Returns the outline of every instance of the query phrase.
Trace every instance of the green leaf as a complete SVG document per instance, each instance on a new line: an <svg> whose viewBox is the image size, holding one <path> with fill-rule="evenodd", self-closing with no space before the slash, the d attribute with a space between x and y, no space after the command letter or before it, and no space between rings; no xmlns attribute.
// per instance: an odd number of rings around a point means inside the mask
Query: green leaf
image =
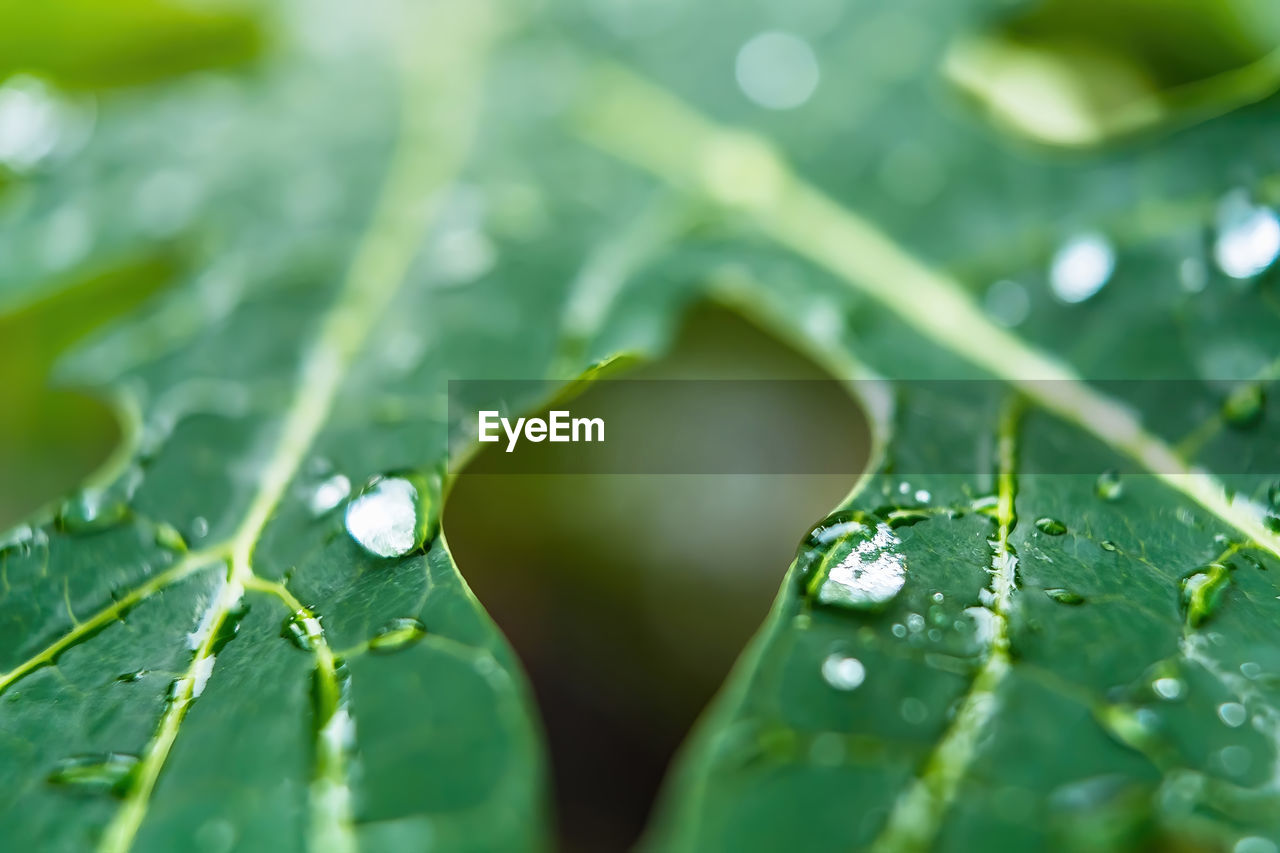
<svg viewBox="0 0 1280 853"><path fill-rule="evenodd" d="M1171 99L1137 137L1065 158L1011 139L943 92L955 36L1001 25L995 9L927 0L866 4L828 21L816 4L552 4L451 0L427 5L272 7L273 42L252 72L207 72L112 94L70 95L23 77L4 85L41 109L43 136L9 157L0 232L0 297L28 383L63 343L25 332L28 320L100 270L126 270L112 298L141 307L78 344L57 375L113 399L126 443L80 491L7 535L0 564L0 829L15 849L474 850L544 848L550 841L545 763L530 694L511 651L468 589L438 526L447 459L445 387L451 377L576 378L618 352L658 353L688 303L708 296L747 312L850 384L875 421L875 461L831 520L805 542L769 617L677 760L647 841L657 850L1221 849L1280 837L1275 772L1280 753L1275 395L1280 324L1274 262L1277 100L1267 91L1201 90L1192 116ZM78 33L46 26L50 50L7 67L93 91L238 61L258 50L257 27L234 15L200 26L175 18L199 47L179 59L103 37L104 53L73 64ZM759 32L800 31L818 58L820 81L798 113L765 110L734 84L739 49ZM136 258L162 258L174 268L127 273ZM1099 122L1089 144L1136 129ZM1159 32L1140 42L1168 61ZM1240 61L1266 66L1253 44Z"/></svg>

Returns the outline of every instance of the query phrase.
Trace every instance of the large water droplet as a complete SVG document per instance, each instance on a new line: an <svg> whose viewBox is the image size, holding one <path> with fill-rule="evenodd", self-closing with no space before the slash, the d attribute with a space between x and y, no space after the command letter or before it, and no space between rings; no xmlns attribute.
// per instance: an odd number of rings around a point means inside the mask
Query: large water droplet
<svg viewBox="0 0 1280 853"><path fill-rule="evenodd" d="M1103 235L1096 233L1087 233L1071 238L1058 249L1051 262L1049 278L1052 291L1059 300L1068 303L1079 303L1095 295L1108 281L1114 270L1115 260L1114 251L1110 243Z"/></svg>
<svg viewBox="0 0 1280 853"><path fill-rule="evenodd" d="M1259 274L1272 265L1280 253L1280 221L1274 211L1267 207L1254 205L1246 191L1237 189L1227 194L1219 205L1216 222L1218 232L1214 247L1215 261L1222 271L1233 278L1246 279Z"/></svg>
<svg viewBox="0 0 1280 853"><path fill-rule="evenodd" d="M806 102L817 88L820 76L818 61L808 42L794 35L785 32L771 31L758 34L745 43L738 52L735 64L735 75L741 90L754 102L769 109L782 110L795 108Z"/></svg>
<svg viewBox="0 0 1280 853"><path fill-rule="evenodd" d="M1049 517L1041 517L1035 521L1035 525L1038 530L1047 535L1054 536L1064 535L1067 531L1067 526L1059 520Z"/></svg>
<svg viewBox="0 0 1280 853"><path fill-rule="evenodd" d="M1229 563L1213 563L1189 573L1181 582L1181 597L1189 624L1193 627L1199 627L1211 617L1220 603L1225 589L1230 583L1232 567Z"/></svg>
<svg viewBox="0 0 1280 853"><path fill-rule="evenodd" d="M370 640L368 644L370 651L381 653L389 653L401 650L417 642L426 634L426 626L419 620L412 617L400 617L392 620L385 626Z"/></svg>
<svg viewBox="0 0 1280 853"><path fill-rule="evenodd" d="M861 610L877 609L893 599L905 584L906 560L897 549L901 542L889 525L861 512L843 511L830 516L814 528L801 544L797 557L797 569L809 597L817 603Z"/></svg>
<svg viewBox="0 0 1280 853"><path fill-rule="evenodd" d="M416 484L404 476L374 477L347 506L345 521L346 528L351 537L364 549L375 556L386 558L400 557L419 547L427 540L433 514L424 503L431 500L420 483Z"/></svg>
<svg viewBox="0 0 1280 853"><path fill-rule="evenodd" d="M138 762L137 756L121 753L106 753L75 756L62 760L48 776L46 781L57 786L71 788L88 793L109 793L117 796L123 794Z"/></svg>
<svg viewBox="0 0 1280 853"><path fill-rule="evenodd" d="M843 691L852 691L859 687L865 679L866 673L864 665L856 658L839 654L831 654L823 661L821 672L824 679L831 687Z"/></svg>

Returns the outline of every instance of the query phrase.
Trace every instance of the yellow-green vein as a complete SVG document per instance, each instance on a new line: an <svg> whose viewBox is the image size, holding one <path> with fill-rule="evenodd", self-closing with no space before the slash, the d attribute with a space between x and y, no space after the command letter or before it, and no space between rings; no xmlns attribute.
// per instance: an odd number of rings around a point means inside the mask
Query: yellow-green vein
<svg viewBox="0 0 1280 853"><path fill-rule="evenodd" d="M1280 557L1280 535L1265 527L1262 508L1228 492L1213 475L1189 466L1168 444L1146 430L1135 411L1089 386L1067 365L990 321L959 282L925 265L866 220L849 211L796 175L765 139L751 133L719 127L670 94L616 66L604 65L594 70L593 84L575 113L578 132L593 144L649 171L681 190L746 212L766 235L829 271L889 309L918 332L1018 388L1032 402L1088 432L1137 462L1152 474L1264 548Z"/></svg>
<svg viewBox="0 0 1280 853"><path fill-rule="evenodd" d="M489 3L457 0L419 11L423 18L390 32L401 67L403 112L399 138L373 215L350 266L342 290L323 321L319 335L302 358L297 388L250 505L226 546L232 564L225 590L205 613L204 624L220 626L254 577L252 554L262 532L329 415L348 369L406 276L442 190L462 162L476 112L482 62L497 31L496 13ZM122 853L130 848L144 818L153 788L193 698L212 672L213 658L206 643L196 650L188 673L175 684L175 693L141 757L138 770L102 840L103 853ZM309 837L312 849L345 853L357 848L348 808L333 809L330 801ZM337 689L336 663L326 643L317 647L318 690ZM327 779L344 768L331 761L322 768ZM329 753L321 742L316 757L323 762ZM325 741L329 719L316 738Z"/></svg>
<svg viewBox="0 0 1280 853"><path fill-rule="evenodd" d="M984 596L984 607L975 609L985 644L984 659L946 732L931 752L916 779L899 795L884 828L870 848L877 853L904 853L929 850L938 832L942 821L973 758L979 738L998 710L997 689L1010 670L1009 616L1016 586L1016 556L1008 541L1016 522L1015 498L1016 492L1017 434L1022 404L1015 398L1004 407L996 435L997 478L996 535L992 541L991 584Z"/></svg>

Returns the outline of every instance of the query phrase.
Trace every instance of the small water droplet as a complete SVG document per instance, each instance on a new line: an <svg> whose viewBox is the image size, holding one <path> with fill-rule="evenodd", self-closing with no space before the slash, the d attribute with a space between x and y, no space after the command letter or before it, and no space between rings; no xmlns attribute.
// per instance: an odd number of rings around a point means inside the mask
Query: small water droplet
<svg viewBox="0 0 1280 853"><path fill-rule="evenodd" d="M190 524L190 539L201 539L208 535L209 529L209 521L201 515L193 518Z"/></svg>
<svg viewBox="0 0 1280 853"><path fill-rule="evenodd" d="M74 756L60 761L47 777L47 781L56 786L70 788L88 793L122 795L138 762L137 756L121 753L105 753Z"/></svg>
<svg viewBox="0 0 1280 853"><path fill-rule="evenodd" d="M864 682L866 674L865 667L857 658L836 654L831 654L824 660L821 668L822 676L829 685L835 689L845 691L851 691L856 689Z"/></svg>
<svg viewBox="0 0 1280 853"><path fill-rule="evenodd" d="M973 511L986 517L994 519L997 517L999 504L998 496L994 495L985 495L975 499L971 503L971 507Z"/></svg>
<svg viewBox="0 0 1280 853"><path fill-rule="evenodd" d="M797 555L798 576L804 581L807 594L815 603L860 610L878 609L893 599L905 584L906 560L897 549L901 542L889 525L861 512L845 511L829 516L813 529L802 543Z"/></svg>
<svg viewBox="0 0 1280 853"><path fill-rule="evenodd" d="M389 558L404 556L424 544L434 532L433 496L427 493L426 484L416 477L389 475L374 477L348 505L345 516L346 528L352 539L368 552L378 557Z"/></svg>
<svg viewBox="0 0 1280 853"><path fill-rule="evenodd" d="M807 102L818 86L820 73L817 57L807 41L789 33L770 31L757 34L745 43L738 52L735 63L736 80L743 93L754 102L769 109L783 110L796 108Z"/></svg>
<svg viewBox="0 0 1280 853"><path fill-rule="evenodd" d="M1085 603L1086 599L1079 594L1065 588L1048 588L1043 591L1050 599L1058 603L1073 606Z"/></svg>
<svg viewBox="0 0 1280 853"><path fill-rule="evenodd" d="M1214 246L1214 258L1220 269L1235 280L1252 278L1270 267L1280 253L1280 221L1275 212L1268 207L1253 204L1247 191L1238 189L1226 194L1219 205L1216 218L1217 234Z"/></svg>
<svg viewBox="0 0 1280 853"><path fill-rule="evenodd" d="M383 653L389 653L401 650L417 642L427 633L425 625L418 619L411 617L401 617L392 620L377 633L369 642L369 649L374 652Z"/></svg>
<svg viewBox="0 0 1280 853"><path fill-rule="evenodd" d="M1105 236L1097 233L1086 233L1071 238L1058 249L1051 262L1049 277L1053 293L1060 301L1068 303L1079 303L1092 297L1109 281L1114 270L1115 258L1112 246Z"/></svg>
<svg viewBox="0 0 1280 853"><path fill-rule="evenodd" d="M908 697L903 699L900 705L900 713L904 721L913 725L919 725L925 722L928 716L928 710L924 702L917 698L913 697Z"/></svg>
<svg viewBox="0 0 1280 853"><path fill-rule="evenodd" d="M323 635L322 629L318 618L306 610L298 610L283 620L280 635L301 650L310 652L315 650L317 644Z"/></svg>
<svg viewBox="0 0 1280 853"><path fill-rule="evenodd" d="M1222 406L1222 418L1227 425L1239 431L1255 427L1262 421L1265 409L1265 392L1260 384L1247 384L1239 387L1232 392Z"/></svg>
<svg viewBox="0 0 1280 853"><path fill-rule="evenodd" d="M898 638L905 638L908 632L906 626L900 623L894 623L891 627L891 633Z"/></svg>
<svg viewBox="0 0 1280 853"><path fill-rule="evenodd" d="M1242 675L1251 680L1257 679L1262 673L1262 666L1256 662L1245 662L1240 665L1239 669Z"/></svg>
<svg viewBox="0 0 1280 853"><path fill-rule="evenodd" d="M910 613L907 618L906 623L908 630L912 633L918 633L925 629L925 619L920 613Z"/></svg>
<svg viewBox="0 0 1280 853"><path fill-rule="evenodd" d="M326 513L339 505L349 495L351 488L349 479L341 474L335 474L322 480L314 486L307 498L308 509L312 515L317 517Z"/></svg>
<svg viewBox="0 0 1280 853"><path fill-rule="evenodd" d="M1242 746L1235 744L1224 747L1218 751L1215 757L1218 763L1227 774L1234 776L1242 776L1248 771L1252 762L1252 756L1249 750Z"/></svg>
<svg viewBox="0 0 1280 853"><path fill-rule="evenodd" d="M1112 540L1104 539L1099 542L1099 546L1102 550L1110 552L1118 552L1118 546Z"/></svg>
<svg viewBox="0 0 1280 853"><path fill-rule="evenodd" d="M1025 287L1017 282L1001 279L990 286L985 295L983 305L985 312L997 323L1008 328L1016 327L1026 320L1030 312L1030 299Z"/></svg>
<svg viewBox="0 0 1280 853"><path fill-rule="evenodd" d="M65 108L54 96L47 85L38 79L25 75L16 75L0 86L0 164L21 172L37 165L57 148L66 123Z"/></svg>
<svg viewBox="0 0 1280 853"><path fill-rule="evenodd" d="M1198 627L1206 622L1214 613L1222 598L1223 593L1230 582L1231 572L1230 564L1212 563L1189 574L1181 580L1181 599L1187 615L1188 623L1193 627Z"/></svg>
<svg viewBox="0 0 1280 853"><path fill-rule="evenodd" d="M59 529L65 532L76 534L101 531L120 523L129 516L129 509L127 504L111 495L108 491L95 489L85 489L66 501L59 510L56 522Z"/></svg>
<svg viewBox="0 0 1280 853"><path fill-rule="evenodd" d="M1218 705L1217 712L1219 717L1225 725L1234 728L1240 727L1247 721L1248 715L1245 706L1237 702L1226 702Z"/></svg>
<svg viewBox="0 0 1280 853"><path fill-rule="evenodd" d="M155 541L158 546L174 552L182 553L187 551L188 547L185 539L175 526L162 522L155 526Z"/></svg>
<svg viewBox="0 0 1280 853"><path fill-rule="evenodd" d="M1117 471L1113 470L1108 470L1099 475L1095 484L1095 493L1101 499L1109 501L1115 501L1121 498L1123 494L1123 484Z"/></svg>
<svg viewBox="0 0 1280 853"><path fill-rule="evenodd" d="M1037 529L1046 535L1055 536L1059 536L1067 533L1067 528L1065 524L1058 520L1050 517L1042 517L1037 519L1034 523Z"/></svg>
<svg viewBox="0 0 1280 853"><path fill-rule="evenodd" d="M1156 678L1152 683L1152 689L1161 699L1173 701L1181 698L1185 690L1185 683L1176 677L1167 676Z"/></svg>

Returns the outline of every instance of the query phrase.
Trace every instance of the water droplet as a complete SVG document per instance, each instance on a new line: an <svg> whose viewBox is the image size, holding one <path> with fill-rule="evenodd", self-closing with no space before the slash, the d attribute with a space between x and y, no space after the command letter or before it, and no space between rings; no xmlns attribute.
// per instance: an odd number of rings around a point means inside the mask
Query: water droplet
<svg viewBox="0 0 1280 853"><path fill-rule="evenodd" d="M833 653L824 660L821 668L822 676L830 686L838 690L847 691L855 690L864 682L866 673L864 665L856 658Z"/></svg>
<svg viewBox="0 0 1280 853"><path fill-rule="evenodd" d="M1260 384L1246 384L1235 389L1223 404L1221 412L1223 420L1230 427L1241 430L1255 427L1262 421L1265 409L1265 392Z"/></svg>
<svg viewBox="0 0 1280 853"><path fill-rule="evenodd" d="M1185 683L1176 677L1167 676L1156 678L1152 683L1152 689L1161 699L1173 701L1181 698L1185 690Z"/></svg>
<svg viewBox="0 0 1280 853"><path fill-rule="evenodd" d="M1217 235L1214 246L1214 258L1220 269L1235 280L1252 278L1270 267L1280 253L1280 218L1267 206L1254 206L1247 191L1238 189L1226 194L1219 205L1216 219Z"/></svg>
<svg viewBox="0 0 1280 853"><path fill-rule="evenodd" d="M155 526L155 541L157 545L168 550L180 553L186 552L188 548L186 541L180 532L171 524L161 522Z"/></svg>
<svg viewBox="0 0 1280 853"><path fill-rule="evenodd" d="M56 522L59 529L69 533L84 533L100 531L122 522L129 515L129 509L126 503L116 498L107 491L96 489L85 489L66 501L59 510Z"/></svg>
<svg viewBox="0 0 1280 853"><path fill-rule="evenodd" d="M1108 470L1099 475L1095 484L1095 492L1098 497L1108 501L1117 501L1123 494L1123 484L1117 471L1113 470Z"/></svg>
<svg viewBox="0 0 1280 853"><path fill-rule="evenodd" d="M197 516L191 520L189 531L191 539L201 539L208 535L209 529L209 523L207 519L202 516Z"/></svg>
<svg viewBox="0 0 1280 853"><path fill-rule="evenodd" d="M420 640L427 632L424 624L418 619L411 617L401 617L392 620L377 633L369 642L369 649L374 652L383 653L390 653L404 649Z"/></svg>
<svg viewBox="0 0 1280 853"><path fill-rule="evenodd" d="M1096 233L1085 233L1071 238L1058 249L1051 262L1049 277L1052 291L1059 300L1066 303L1078 303L1088 299L1098 292L1110 279L1114 270L1115 260L1114 251L1110 243L1103 235Z"/></svg>
<svg viewBox="0 0 1280 853"><path fill-rule="evenodd" d="M1240 665L1239 669L1242 675L1251 680L1257 679L1262 673L1262 666L1256 662L1245 662Z"/></svg>
<svg viewBox="0 0 1280 853"><path fill-rule="evenodd" d="M1252 756L1249 750L1242 746L1236 744L1223 747L1215 756L1220 766L1230 775L1241 776L1248 771L1252 762Z"/></svg>
<svg viewBox="0 0 1280 853"><path fill-rule="evenodd" d="M1058 603L1074 606L1085 603L1085 598L1077 593L1065 588L1048 588L1043 591L1050 599Z"/></svg>
<svg viewBox="0 0 1280 853"><path fill-rule="evenodd" d="M1046 535L1055 536L1059 536L1067 533L1067 528L1065 524L1056 519L1048 517L1041 517L1034 522L1037 529Z"/></svg>
<svg viewBox="0 0 1280 853"><path fill-rule="evenodd" d="M1259 836L1247 836L1238 840L1232 849L1232 853L1277 853L1278 849L1276 843Z"/></svg>
<svg viewBox="0 0 1280 853"><path fill-rule="evenodd" d="M103 754L81 755L63 759L47 777L48 782L57 786L71 788L88 793L122 795L139 760L136 756L122 753L105 753Z"/></svg>
<svg viewBox="0 0 1280 853"><path fill-rule="evenodd" d="M1188 574L1181 582L1181 596L1189 624L1193 627L1198 627L1206 622L1213 614L1220 602L1224 591L1230 582L1231 568L1230 564L1212 563Z"/></svg>
<svg viewBox="0 0 1280 853"><path fill-rule="evenodd" d="M802 543L797 555L797 568L810 598L820 604L863 610L878 609L894 598L905 584L906 560L897 548L901 543L889 525L861 512L845 511L831 515L814 528Z"/></svg>
<svg viewBox="0 0 1280 853"><path fill-rule="evenodd" d="M906 623L908 630L912 633L920 633L925 627L925 619L920 613L910 613L907 618Z"/></svg>
<svg viewBox="0 0 1280 853"><path fill-rule="evenodd" d="M431 496L426 494L425 488L403 476L374 477L348 505L345 516L346 529L352 538L369 553L382 558L400 557L421 546L433 531L434 515L430 510Z"/></svg>
<svg viewBox="0 0 1280 853"><path fill-rule="evenodd" d="M1203 291L1207 285L1208 277L1206 266L1201 257L1185 258L1179 265L1178 277L1183 289L1189 293L1197 293Z"/></svg>
<svg viewBox="0 0 1280 853"><path fill-rule="evenodd" d="M931 494L928 490L920 489L915 492L914 497L917 502L926 504L930 502L932 498Z"/></svg>
<svg viewBox="0 0 1280 853"><path fill-rule="evenodd" d="M913 697L908 697L903 699L900 705L900 713L904 721L913 725L919 725L925 722L928 716L928 710L924 702L917 698Z"/></svg>
<svg viewBox="0 0 1280 853"><path fill-rule="evenodd" d="M1112 540L1104 539L1099 542L1099 546L1102 550L1110 552L1118 552L1118 546Z"/></svg>
<svg viewBox="0 0 1280 853"><path fill-rule="evenodd" d="M1217 709L1218 716L1224 724L1230 727L1235 728L1239 727L1245 723L1249 717L1245 706L1237 702L1226 702L1219 705Z"/></svg>
<svg viewBox="0 0 1280 853"><path fill-rule="evenodd" d="M997 495L985 495L975 499L971 503L971 507L973 511L986 517L994 519L997 518L999 503Z"/></svg>
<svg viewBox="0 0 1280 853"><path fill-rule="evenodd" d="M313 516L320 516L339 505L349 495L351 488L349 479L341 474L336 474L319 482L311 492L307 500L308 509Z"/></svg>
<svg viewBox="0 0 1280 853"><path fill-rule="evenodd" d="M985 295L983 305L986 312L996 323L1008 328L1016 327L1025 321L1029 315L1031 305L1029 296L1025 287L1017 282L1001 279L990 286Z"/></svg>
<svg viewBox="0 0 1280 853"><path fill-rule="evenodd" d="M66 123L63 106L53 96L47 85L38 79L24 75L16 75L0 86L0 164L20 172L31 169L55 150Z"/></svg>
<svg viewBox="0 0 1280 853"><path fill-rule="evenodd" d="M769 109L782 110L796 108L808 101L816 89L820 78L820 73L817 58L808 42L792 34L776 31L759 33L746 42L738 52L735 64L735 73L738 84L744 94L754 102Z"/></svg>
<svg viewBox="0 0 1280 853"><path fill-rule="evenodd" d="M298 610L286 618L282 624L280 635L298 648L304 651L314 651L323 634L318 618L306 610Z"/></svg>
<svg viewBox="0 0 1280 853"><path fill-rule="evenodd" d="M906 626L901 623L894 623L891 627L891 633L896 637L901 638L905 638L908 632Z"/></svg>

